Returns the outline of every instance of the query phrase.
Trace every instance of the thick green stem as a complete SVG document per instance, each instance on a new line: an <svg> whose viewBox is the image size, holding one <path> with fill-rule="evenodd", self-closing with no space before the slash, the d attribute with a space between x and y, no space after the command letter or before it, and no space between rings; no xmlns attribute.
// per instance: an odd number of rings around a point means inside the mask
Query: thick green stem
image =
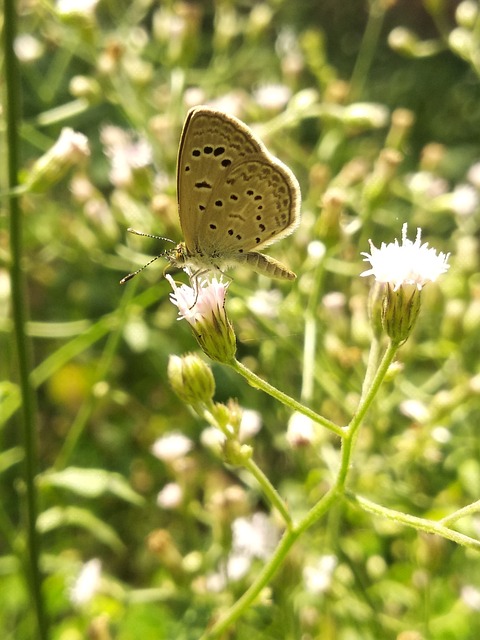
<svg viewBox="0 0 480 640"><path fill-rule="evenodd" d="M48 628L41 591L40 546L36 528L37 512L37 496L35 482L37 471L37 449L35 415L36 409L35 395L30 377L31 365L30 344L26 333L27 313L25 302L26 298L26 290L22 268L22 213L19 199L14 195L18 184L19 160L20 86L20 76L14 49L16 27L15 0L4 0L4 36L7 131L8 153L8 185L9 189L8 206L10 217L10 232L12 309L15 337L19 384L22 400L23 441L25 452L24 468L26 493L26 514L29 568L28 573L28 580L37 622L36 639L47 640Z"/></svg>
<svg viewBox="0 0 480 640"><path fill-rule="evenodd" d="M243 376L252 387L262 390L276 399L289 408L306 416L316 423L321 425L328 429L340 437L344 437L345 433L343 429L334 423L328 420L274 387L259 377L238 361L234 359L228 364L236 371Z"/></svg>

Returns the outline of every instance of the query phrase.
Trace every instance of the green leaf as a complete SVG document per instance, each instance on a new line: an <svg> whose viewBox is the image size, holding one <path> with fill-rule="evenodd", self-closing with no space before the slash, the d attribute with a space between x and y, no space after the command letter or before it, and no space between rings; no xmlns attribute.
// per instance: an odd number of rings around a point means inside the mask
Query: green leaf
<svg viewBox="0 0 480 640"><path fill-rule="evenodd" d="M68 468L57 472L48 472L40 477L41 486L46 487L53 487L66 489L78 495L91 498L97 498L108 493L112 494L125 501L139 506L144 503L144 499L138 493L133 490L123 476L118 473L108 471L101 469L88 469L73 467Z"/></svg>
<svg viewBox="0 0 480 640"><path fill-rule="evenodd" d="M124 549L124 544L113 529L86 509L77 507L69 506L71 507L54 507L45 511L39 515L37 522L38 530L42 533L46 533L53 530L64 527L79 527L86 530L95 538L99 541L105 544L115 551L120 551Z"/></svg>

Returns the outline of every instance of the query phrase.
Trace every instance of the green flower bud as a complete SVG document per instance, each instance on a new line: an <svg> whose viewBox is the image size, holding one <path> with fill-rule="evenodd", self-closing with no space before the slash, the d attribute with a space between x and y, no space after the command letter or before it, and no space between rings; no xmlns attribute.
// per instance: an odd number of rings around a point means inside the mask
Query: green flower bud
<svg viewBox="0 0 480 640"><path fill-rule="evenodd" d="M387 334L395 344L399 345L405 342L408 338L415 324L420 309L421 297L421 292L416 285L402 285L396 291L391 285L387 285L383 304L382 323Z"/></svg>
<svg viewBox="0 0 480 640"><path fill-rule="evenodd" d="M204 404L208 405L212 403L212 399L215 391L215 383L213 375L209 366L205 363L195 354L188 354L182 357L174 356L170 356L168 367L168 376L170 384L178 397L184 402L190 405Z"/></svg>

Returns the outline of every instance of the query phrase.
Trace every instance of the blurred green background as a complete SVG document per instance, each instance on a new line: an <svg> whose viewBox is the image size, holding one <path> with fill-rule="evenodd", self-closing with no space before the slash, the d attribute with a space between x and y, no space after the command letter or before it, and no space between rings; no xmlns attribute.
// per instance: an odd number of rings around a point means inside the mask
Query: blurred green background
<svg viewBox="0 0 480 640"><path fill-rule="evenodd" d="M154 2L150 1L46 2L18 1L19 24L16 45L22 84L21 163L25 183L39 170L36 162L68 126L88 137L90 152L61 177L40 173L37 192L23 196L25 268L38 405L40 538L45 598L53 639L195 640L218 612L235 602L258 572L269 549L243 557L248 566L243 575L226 577L226 567L236 554L234 522L256 527L269 510L251 477L223 463L217 449L208 444L204 424L171 392L166 375L169 356L198 350L187 323L177 321L161 259L123 287L118 281L166 247L159 241L128 235L128 226L180 241L175 188L176 154L183 121L190 106L208 103L235 115L254 128L270 150L294 171L302 187L302 222L297 232L268 251L298 273L295 283L276 283L242 269L234 270L226 307L237 334L239 359L272 384L341 425L348 423L359 399L370 342L367 307L370 282L359 277L368 243L393 242L407 221L412 240L417 226L434 249L452 253L450 272L424 292L422 312L413 336L400 351L398 367L384 386L360 434L349 488L383 505L423 517L440 518L476 500L480 495L479 398L480 279L479 274L480 107L478 1L389 1ZM480 565L477 553L370 516L346 504L339 504L298 542L270 589L225 638L309 640L325 639L472 640L480 635ZM9 297L7 212L2 203L0 218L0 392L1 452L0 623L3 639L25 640L37 637L22 564L25 520L19 400ZM316 427L313 441L303 448L288 437L290 412L221 366L213 364L217 401L237 400L256 434L248 440L258 462L295 515L304 513L325 493L338 452L338 439ZM155 441L173 432L188 437L189 451L161 458L151 452ZM459 520L458 530L477 539L480 531L478 515ZM78 597L78 577L90 567L91 593ZM5 190L6 143L2 116L1 189ZM266 544L280 534L272 516ZM175 492L157 496L171 482Z"/></svg>

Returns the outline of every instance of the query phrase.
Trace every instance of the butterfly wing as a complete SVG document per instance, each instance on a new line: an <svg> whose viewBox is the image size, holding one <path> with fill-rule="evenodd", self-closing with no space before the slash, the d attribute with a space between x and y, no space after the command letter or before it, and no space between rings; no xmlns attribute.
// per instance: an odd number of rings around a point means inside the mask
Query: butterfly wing
<svg viewBox="0 0 480 640"><path fill-rule="evenodd" d="M262 148L249 159L233 164L225 175L224 181L212 190L212 196L199 223L199 234L202 240L200 249L207 255L235 261L235 256L252 251L257 251L290 234L297 226L300 216L300 207L299 186L291 171Z"/></svg>
<svg viewBox="0 0 480 640"><path fill-rule="evenodd" d="M236 119L221 112L204 106L191 109L187 116L181 136L177 165L177 196L180 222L188 254L197 254L205 252L202 233L206 217L212 215L206 212L215 212L214 201L232 167L250 157L255 156L261 151L260 145L245 125Z"/></svg>

